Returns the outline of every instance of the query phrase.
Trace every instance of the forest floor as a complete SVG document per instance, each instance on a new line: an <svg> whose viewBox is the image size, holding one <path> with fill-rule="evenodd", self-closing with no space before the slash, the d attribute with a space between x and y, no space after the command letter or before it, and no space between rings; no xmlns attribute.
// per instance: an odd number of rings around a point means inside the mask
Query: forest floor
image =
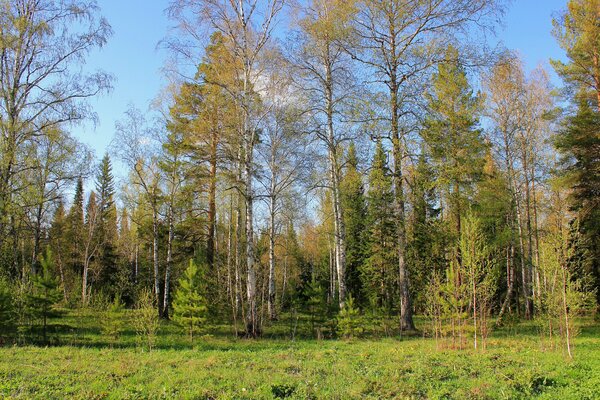
<svg viewBox="0 0 600 400"><path fill-rule="evenodd" d="M212 334L196 338L194 345L171 324L163 324L154 349L149 350L137 343L134 331L125 331L118 341L111 343L102 336L98 319L72 315L54 322L53 346L0 346L0 398L41 399L267 399L280 398L303 399L548 399L600 399L600 327L589 320L580 321L580 335L575 340L574 360L569 360L562 348L552 348L548 340L542 338L533 324L522 324L495 331L488 340L486 350L452 350L431 338L416 337L342 340L283 339L266 333L264 338L256 340L238 339L216 328ZM81 321L77 329L73 328L75 321Z"/></svg>

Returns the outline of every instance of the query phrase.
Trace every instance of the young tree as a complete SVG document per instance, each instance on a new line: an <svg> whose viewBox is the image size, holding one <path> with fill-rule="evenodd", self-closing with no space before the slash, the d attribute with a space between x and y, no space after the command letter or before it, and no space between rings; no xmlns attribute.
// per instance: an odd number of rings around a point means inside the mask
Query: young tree
<svg viewBox="0 0 600 400"><path fill-rule="evenodd" d="M57 280L53 277L54 263L53 255L49 247L47 248L45 255L40 259L41 269L40 274L36 274L31 277L32 285L31 292L27 294L26 304L27 314L34 319L41 319L42 327L43 342L47 343L47 327L49 318L59 316L60 314L55 307L62 297Z"/></svg>
<svg viewBox="0 0 600 400"><path fill-rule="evenodd" d="M179 286L175 296L173 305L174 317L175 322L177 323L189 333L190 340L193 344L194 334L199 332L202 328L206 320L207 307L203 289L204 285L201 278L202 274L193 260L190 260L189 265L179 282Z"/></svg>

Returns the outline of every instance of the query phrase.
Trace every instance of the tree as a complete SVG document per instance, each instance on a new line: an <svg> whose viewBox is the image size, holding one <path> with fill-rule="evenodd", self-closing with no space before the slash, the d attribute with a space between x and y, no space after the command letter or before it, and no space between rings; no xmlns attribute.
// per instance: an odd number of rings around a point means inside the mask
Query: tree
<svg viewBox="0 0 600 400"><path fill-rule="evenodd" d="M576 252L583 261L584 271L591 275L596 292L596 300L600 305L600 244L598 240L600 236L600 160L598 156L600 152L600 113L594 111L586 101L581 101L576 115L567 118L564 127L555 139L556 146L563 156L561 173L565 185L571 189L570 199L571 209L575 214L578 228L576 234L581 237L576 242Z"/></svg>
<svg viewBox="0 0 600 400"><path fill-rule="evenodd" d="M367 257L361 272L365 293L370 301L372 307L392 309L395 282L397 277L395 269L390 266L395 265L396 257L394 236L395 232L393 201L392 177L388 165L386 154L381 141L377 141L368 181L366 229L368 233L367 246Z"/></svg>
<svg viewBox="0 0 600 400"><path fill-rule="evenodd" d="M342 200L342 207L344 210L344 220L346 231L346 259L347 263L346 276L348 292L358 304L364 303L364 296L361 278L361 270L366 258L366 222L367 210L362 175L358 168L358 162L355 145L351 142L347 151L345 172L340 183L340 188Z"/></svg>
<svg viewBox="0 0 600 400"><path fill-rule="evenodd" d="M283 0L267 0L261 3L261 7L257 7L258 0L243 0L237 3L223 0L207 1L184 0L172 2L169 12L171 17L176 20L183 29L186 38L173 42L171 47L179 55L193 58L198 55L193 50L198 47L198 39L204 36L197 30L207 28L212 31L219 31L226 37L225 42L235 61L231 66L235 68L237 79L233 84L226 82L214 82L214 84L223 85L237 106L239 122L236 126L241 144L240 161L243 183L243 194L245 205L245 257L247 273L246 295L247 303L246 334L252 337L260 335L259 317L257 299L257 285L254 234L254 205L255 195L253 186L254 174L254 152L258 137L262 113L260 103L255 92L262 75L255 72L260 69L261 58L271 37L276 17L283 7Z"/></svg>
<svg viewBox="0 0 600 400"><path fill-rule="evenodd" d="M264 129L261 142L257 146L257 159L261 162L262 170L258 177L268 207L269 259L268 294L267 303L270 320L277 319L276 290L276 246L279 228L282 224L282 217L285 197L295 196L298 186L307 180L311 170L311 158L308 150L311 145L310 140L303 132L302 123L305 122L295 104L291 103L285 95L292 90L289 79L274 71L270 77L271 83L264 90L264 103L269 109L264 118Z"/></svg>
<svg viewBox="0 0 600 400"><path fill-rule="evenodd" d="M117 244L118 240L117 211L114 196L115 196L114 179L112 172L112 167L109 155L105 154L98 169L96 179L96 187L98 216L97 227L97 238L99 245L97 260L99 265L98 278L98 284L105 290L110 297L114 297L121 294L116 292L118 275Z"/></svg>
<svg viewBox="0 0 600 400"><path fill-rule="evenodd" d="M460 64L458 49L449 45L445 56L446 60L438 64L437 72L433 77L432 93L427 95L429 112L422 135L429 148L436 169L437 187L441 192L443 208L448 208L454 224L454 237L457 244L454 256L460 264L460 253L459 248L462 216L465 212L466 202L473 190L475 182L480 178L483 166L485 148L477 117L481 104L480 95L474 95L469 84L465 70Z"/></svg>
<svg viewBox="0 0 600 400"><path fill-rule="evenodd" d="M387 93L387 107L385 119L387 123L387 133L392 143L393 163L393 176L396 212L398 279L400 288L401 308L401 330L414 330L412 303L410 291L410 279L406 262L406 229L403 163L407 154L405 143L406 135L414 129L415 99L419 96L412 96L408 87L411 83L418 90L416 83L422 73L443 59L443 55L448 43L462 32L469 32L468 28L474 21L479 28L489 26L501 3L500 1L460 0L422 0L406 2L399 0L363 0L354 26L361 41L353 56L361 61L374 72L374 79Z"/></svg>
<svg viewBox="0 0 600 400"><path fill-rule="evenodd" d="M40 259L41 269L40 273L31 277L32 285L31 292L27 294L26 303L27 314L34 319L41 319L42 326L43 343L47 342L47 332L48 318L55 317L61 315L55 307L60 300L62 295L59 289L58 282L53 276L53 270L55 267L52 251L47 247L45 255Z"/></svg>
<svg viewBox="0 0 600 400"><path fill-rule="evenodd" d="M65 237L65 242L67 246L64 251L65 261L69 268L70 272L78 275L82 273L83 269L83 257L85 237L85 220L84 197L83 178L78 176L72 203L66 218Z"/></svg>
<svg viewBox="0 0 600 400"><path fill-rule="evenodd" d="M67 301L67 290L66 267L67 256L66 258L64 252L68 247L65 240L66 226L66 220L64 204L60 198L59 202L55 211L52 223L49 232L49 248L53 249L53 253L56 254L56 262L59 274L60 282L61 288L62 286L64 300Z"/></svg>
<svg viewBox="0 0 600 400"><path fill-rule="evenodd" d="M160 327L160 321L159 316L156 312L156 306L154 302L156 298L152 292L143 288L137 296L134 313L132 320L132 324L135 330L141 345L145 341L149 350L153 349L156 343L156 336Z"/></svg>
<svg viewBox="0 0 600 400"><path fill-rule="evenodd" d="M338 317L338 333L343 337L347 339L351 339L356 337L362 333L362 329L360 326L360 320L359 322L360 314L359 309L354 306L354 300L350 294L347 301L344 306L340 311Z"/></svg>
<svg viewBox="0 0 600 400"><path fill-rule="evenodd" d="M0 278L0 334L5 335L9 334L13 330L15 321L15 312L13 296L12 292L13 288L11 286L4 278Z"/></svg>
<svg viewBox="0 0 600 400"><path fill-rule="evenodd" d="M2 11L0 37L1 46L0 51L0 75L5 78L0 80L0 133L0 248L4 244L7 232L6 228L12 213L10 206L13 196L23 189L15 187L15 179L25 175L28 170L22 163L28 159L23 157L25 149L41 137L67 123L76 123L94 116L86 100L109 88L111 80L107 74L99 72L87 74L80 68L91 51L104 45L112 31L107 21L97 15L98 8L94 1L84 0L50 1L26 0L2 0L0 4Z"/></svg>
<svg viewBox="0 0 600 400"><path fill-rule="evenodd" d="M173 305L174 317L175 322L177 323L189 333L190 341L193 342L194 334L199 332L202 328L206 320L207 308L206 301L204 297L203 283L201 278L202 274L193 260L190 260L189 265L179 282L179 286L175 296Z"/></svg>
<svg viewBox="0 0 600 400"><path fill-rule="evenodd" d="M567 9L552 21L554 28L552 32L559 44L565 51L569 61L565 63L559 60L552 60L552 64L557 72L577 95L594 101L596 107L600 112L600 27L597 22L600 15L600 3L596 0L570 0L567 4Z"/></svg>
<svg viewBox="0 0 600 400"><path fill-rule="evenodd" d="M339 127L339 118L348 106L353 88L352 72L348 55L341 44L349 34L349 25L356 11L355 2L337 0L326 2L314 0L299 9L299 28L294 40L300 45L290 55L293 70L298 71L294 82L307 98L316 135L326 149L329 180L328 184L332 192L332 207L334 222L334 247L339 307L343 307L347 291L346 276L346 232L340 186L342 161L341 143L344 138L343 132Z"/></svg>
<svg viewBox="0 0 600 400"><path fill-rule="evenodd" d="M116 152L120 158L131 170L131 182L142 192L142 197L150 208L152 228L152 259L153 269L155 304L157 308L157 314L162 317L163 311L163 300L160 296L161 292L159 260L159 229L160 207L163 200L162 196L161 185L163 177L159 164L160 149L162 144L160 138L157 138L157 132L149 127L143 114L132 105L126 112L123 119L115 123L116 137Z"/></svg>

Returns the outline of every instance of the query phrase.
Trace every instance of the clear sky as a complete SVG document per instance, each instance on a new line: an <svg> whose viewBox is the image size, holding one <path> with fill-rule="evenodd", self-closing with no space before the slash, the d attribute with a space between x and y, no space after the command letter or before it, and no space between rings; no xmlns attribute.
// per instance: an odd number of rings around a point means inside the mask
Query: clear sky
<svg viewBox="0 0 600 400"><path fill-rule="evenodd" d="M112 74L115 78L113 92L93 100L91 105L95 108L99 121L95 127L90 124L75 128L74 134L82 141L94 149L97 157L101 157L113 138L115 121L120 119L130 102L144 111L165 84L161 70L166 56L165 52L157 49L157 43L167 35L170 23L164 11L168 4L168 0L97 0L103 14L112 26L114 33L105 47L91 56L87 66L92 69L101 69ZM514 0L505 19L504 26L498 29L498 39L509 49L517 50L524 59L528 68L532 69L541 63L551 70L548 64L548 58L563 58L563 53L551 34L552 26L551 21L554 14L566 7L567 0Z"/></svg>

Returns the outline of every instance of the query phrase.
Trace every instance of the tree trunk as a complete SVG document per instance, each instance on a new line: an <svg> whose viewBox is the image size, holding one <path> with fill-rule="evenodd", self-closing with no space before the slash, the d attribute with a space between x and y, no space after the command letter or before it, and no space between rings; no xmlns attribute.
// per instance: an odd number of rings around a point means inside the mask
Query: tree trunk
<svg viewBox="0 0 600 400"><path fill-rule="evenodd" d="M162 318L169 320L170 290L170 286L172 263L172 247L174 235L173 210L172 204L170 204L168 214L168 228L167 249L167 253L165 269L164 288L163 297Z"/></svg>
<svg viewBox="0 0 600 400"><path fill-rule="evenodd" d="M334 218L334 230L335 244L336 266L338 282L338 294L339 308L343 309L346 298L346 247L345 226L343 216L343 210L341 202L339 171L336 143L333 122L334 113L333 104L333 88L332 67L330 62L329 45L326 48L325 62L326 74L325 91L326 99L327 135L330 170L330 176L332 187L332 195Z"/></svg>
<svg viewBox="0 0 600 400"><path fill-rule="evenodd" d="M214 129L211 136L210 157L210 173L209 180L208 203L208 225L207 248L207 261L209 269L212 271L214 266L215 246L216 218L216 188L217 156L217 147L218 135Z"/></svg>
<svg viewBox="0 0 600 400"><path fill-rule="evenodd" d="M415 329L412 313L412 307L411 298L409 290L409 276L405 261L406 238L405 217L405 209L403 187L402 159L404 152L399 126L398 105L396 79L394 76L392 83L391 92L391 103L392 135L393 153L394 163L393 180L395 191L395 195L397 239L397 249L399 273L398 281L400 292L400 327L401 331L411 331Z"/></svg>
<svg viewBox="0 0 600 400"><path fill-rule="evenodd" d="M271 187L270 207L269 230L269 275L268 298L268 303L269 317L272 321L277 319L276 310L276 293L275 270L275 214L276 198L274 194L274 188L275 182L272 178Z"/></svg>
<svg viewBox="0 0 600 400"><path fill-rule="evenodd" d="M153 238L152 253L153 263L154 281L155 299L157 306L158 317L162 317L162 302L160 298L160 291L159 264L158 241L158 214L155 206L153 207L152 222L152 234Z"/></svg>

